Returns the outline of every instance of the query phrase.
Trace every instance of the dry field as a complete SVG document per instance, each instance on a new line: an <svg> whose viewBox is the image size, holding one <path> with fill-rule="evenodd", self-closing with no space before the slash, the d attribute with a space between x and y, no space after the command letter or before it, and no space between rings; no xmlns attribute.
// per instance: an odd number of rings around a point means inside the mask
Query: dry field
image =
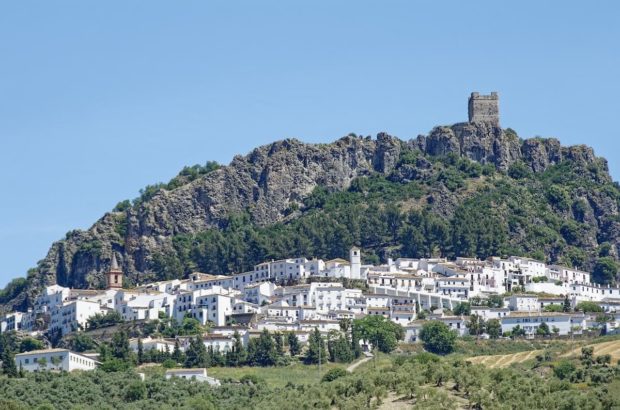
<svg viewBox="0 0 620 410"><path fill-rule="evenodd" d="M620 358L620 340L614 340L606 342L587 345L594 348L594 356L597 356L606 354L610 354L612 359L611 363L616 363ZM561 355L561 357L579 356L581 353L581 347L577 347L564 354Z"/></svg>
<svg viewBox="0 0 620 410"><path fill-rule="evenodd" d="M532 359L534 359L536 355L543 352L542 350L531 350L533 351L528 351L510 354L500 355L495 355L477 356L468 358L467 361L476 364L482 364L490 368L497 368L506 367L513 363L523 362Z"/></svg>
<svg viewBox="0 0 620 410"><path fill-rule="evenodd" d="M475 364L482 364L490 368L497 368L506 367L513 363L520 363L535 358L537 354L542 353L544 350L534 350L517 353L500 355L491 355L471 357L465 360ZM613 340L607 342L597 343L586 345L589 347L594 347L594 356L610 354L612 358L612 363L616 363L620 358L620 340ZM577 346L560 355L560 357L580 356L582 346Z"/></svg>

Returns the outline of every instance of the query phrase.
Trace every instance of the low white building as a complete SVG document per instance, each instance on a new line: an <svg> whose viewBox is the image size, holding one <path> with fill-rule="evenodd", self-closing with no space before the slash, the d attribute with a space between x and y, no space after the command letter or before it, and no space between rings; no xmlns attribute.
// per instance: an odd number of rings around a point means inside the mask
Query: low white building
<svg viewBox="0 0 620 410"><path fill-rule="evenodd" d="M521 294L523 295L513 295L507 298L507 307L512 311L529 311L531 312L539 310L538 297L539 296L533 295Z"/></svg>
<svg viewBox="0 0 620 410"><path fill-rule="evenodd" d="M531 336L535 335L538 328L542 323L546 323L551 333L554 327L558 329L558 335L569 335L573 328L580 327L580 330L574 330L575 334L579 333L585 327L585 318L583 314L570 314L554 312L511 312L510 314L500 319L503 333L511 331L517 326L525 330L526 336Z"/></svg>
<svg viewBox="0 0 620 410"><path fill-rule="evenodd" d="M203 368L192 368L190 369L170 369L166 371L165 375L165 379L169 380L173 378L181 378L194 381L201 382L206 382L212 386L219 386L221 385L220 381L214 378L207 375L207 369Z"/></svg>
<svg viewBox="0 0 620 410"><path fill-rule="evenodd" d="M22 319L25 313L19 312L13 312L6 315L0 319L0 333L14 331L18 331L22 329Z"/></svg>
<svg viewBox="0 0 620 410"><path fill-rule="evenodd" d="M175 344L174 341L162 339L153 339L149 337L149 338L142 339L143 349L144 352L154 350L164 353L165 352L173 353ZM130 349L137 353L139 343L137 338L129 340Z"/></svg>
<svg viewBox="0 0 620 410"><path fill-rule="evenodd" d="M275 290L277 286L271 282L260 282L245 286L243 290L243 299L248 302L258 305L265 303L270 303L271 299L274 295Z"/></svg>
<svg viewBox="0 0 620 410"><path fill-rule="evenodd" d="M99 365L97 361L87 356L72 352L66 349L47 349L45 350L39 350L16 354L15 361L17 367L29 372L49 370L56 371L65 371L70 372L76 370L81 370L88 371L93 370Z"/></svg>
<svg viewBox="0 0 620 410"><path fill-rule="evenodd" d="M484 306L473 306L470 310L470 315L477 315L481 317L485 320L496 319L500 319L506 316L510 313L510 308L491 308Z"/></svg>
<svg viewBox="0 0 620 410"><path fill-rule="evenodd" d="M233 337L225 335L217 334L208 334L203 337L203 343L207 349L212 349L221 353L225 353L232 350L234 342Z"/></svg>
<svg viewBox="0 0 620 410"><path fill-rule="evenodd" d="M64 335L77 330L81 328L86 329L88 319L94 315L103 313L100 307L99 303L83 300L76 300L56 307L51 311L50 330L60 330L61 334Z"/></svg>
<svg viewBox="0 0 620 410"><path fill-rule="evenodd" d="M115 297L115 309L121 316L123 321L144 320L153 320L158 318L160 312L166 313L164 306L167 300L167 295L158 291L147 291L119 290Z"/></svg>
<svg viewBox="0 0 620 410"><path fill-rule="evenodd" d="M429 315L427 320L436 320L442 322L448 326L452 330L456 331L458 336L463 336L468 334L467 324L469 317L463 316L455 316L433 315Z"/></svg>

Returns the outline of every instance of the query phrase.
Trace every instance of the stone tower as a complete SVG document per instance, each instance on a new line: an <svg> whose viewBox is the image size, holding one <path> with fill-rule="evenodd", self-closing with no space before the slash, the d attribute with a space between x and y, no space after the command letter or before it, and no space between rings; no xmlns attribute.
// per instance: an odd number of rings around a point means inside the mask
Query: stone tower
<svg viewBox="0 0 620 410"><path fill-rule="evenodd" d="M350 267L351 279L361 279L361 254L360 249L356 247L352 247L350 250Z"/></svg>
<svg viewBox="0 0 620 410"><path fill-rule="evenodd" d="M111 266L110 270L106 274L106 279L107 289L121 289L123 280L123 271L120 269L114 252L113 251Z"/></svg>
<svg viewBox="0 0 620 410"><path fill-rule="evenodd" d="M490 123L495 126L499 126L499 98L497 92L493 92L489 95L481 95L477 92L472 92L469 101L468 105L469 123L479 123L483 122Z"/></svg>

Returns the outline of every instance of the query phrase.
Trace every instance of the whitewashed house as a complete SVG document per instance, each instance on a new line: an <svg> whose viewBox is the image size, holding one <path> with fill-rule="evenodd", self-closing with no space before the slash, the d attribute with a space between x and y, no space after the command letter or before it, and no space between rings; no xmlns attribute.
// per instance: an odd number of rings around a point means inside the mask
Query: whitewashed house
<svg viewBox="0 0 620 410"><path fill-rule="evenodd" d="M214 378L207 375L207 369L203 368L193 368L189 369L170 369L166 371L165 375L165 379L169 380L173 378L181 378L198 382L206 382L212 386L219 386L221 385L220 381Z"/></svg>
<svg viewBox="0 0 620 410"><path fill-rule="evenodd" d="M277 287L274 283L270 282L260 282L245 286L243 290L243 299L248 302L258 305L265 303L270 303L272 297L274 296L275 290Z"/></svg>
<svg viewBox="0 0 620 410"><path fill-rule="evenodd" d="M551 332L554 326L559 329L559 335L566 335L570 333L576 322L579 326L583 326L585 321L583 314L571 314L552 312L512 312L508 315L501 318L502 333L505 333L513 330L517 325L524 329L527 337L535 335L538 328L544 321Z"/></svg>
<svg viewBox="0 0 620 410"><path fill-rule="evenodd" d="M34 303L34 311L38 313L45 313L50 311L54 308L61 305L69 298L70 294L70 288L63 287L58 285L52 285L46 287L42 294L36 297Z"/></svg>
<svg viewBox="0 0 620 410"><path fill-rule="evenodd" d="M52 371L65 371L70 372L76 370L81 370L88 371L93 370L99 365L97 361L84 355L72 352L66 349L47 349L45 350L39 350L16 354L15 361L17 367L29 372L49 370Z"/></svg>
<svg viewBox="0 0 620 410"><path fill-rule="evenodd" d="M162 338L154 339L149 337L142 339L143 351L147 351L154 350L161 352L166 352L173 353L175 344L173 340L160 339ZM129 340L129 345L131 350L137 353L138 352L139 338L134 338Z"/></svg>
<svg viewBox="0 0 620 410"><path fill-rule="evenodd" d="M234 340L232 336L217 334L207 334L203 336L203 343L207 349L213 349L213 350L221 353L225 353L232 350L234 344Z"/></svg>
<svg viewBox="0 0 620 410"><path fill-rule="evenodd" d="M13 312L7 314L0 319L0 333L14 331L18 331L22 329L22 319L25 313L19 312Z"/></svg>
<svg viewBox="0 0 620 410"><path fill-rule="evenodd" d="M537 311L541 309L539 307L538 296L534 295L523 294L519 295L513 295L505 299L505 303L507 302L508 308L512 311Z"/></svg>
<svg viewBox="0 0 620 410"><path fill-rule="evenodd" d="M55 307L51 312L50 330L60 330L61 334L65 335L71 332L81 329L86 329L88 319L98 314L102 314L103 312L99 304L100 303L83 300L77 300L65 303L60 306Z"/></svg>

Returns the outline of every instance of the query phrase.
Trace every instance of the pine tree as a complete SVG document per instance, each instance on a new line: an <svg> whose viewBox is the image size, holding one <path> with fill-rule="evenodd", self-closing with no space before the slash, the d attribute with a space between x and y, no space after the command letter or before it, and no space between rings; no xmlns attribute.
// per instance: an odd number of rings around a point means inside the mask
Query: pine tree
<svg viewBox="0 0 620 410"><path fill-rule="evenodd" d="M571 312L572 309L570 299L569 301L568 295L567 295L564 300L563 307L563 312Z"/></svg>
<svg viewBox="0 0 620 410"><path fill-rule="evenodd" d="M315 364L320 362L325 362L327 359L324 341L317 327L315 329L310 335L309 339L308 348L304 361L307 364Z"/></svg>
<svg viewBox="0 0 620 410"><path fill-rule="evenodd" d="M13 352L6 346L2 353L1 360L2 358L2 369L3 373L9 377L18 377L18 371L16 366Z"/></svg>
<svg viewBox="0 0 620 410"><path fill-rule="evenodd" d="M112 353L114 357L125 360L129 359L131 355L131 349L130 351L129 341L127 333L123 330L117 332L113 335L112 342Z"/></svg>
<svg viewBox="0 0 620 410"><path fill-rule="evenodd" d="M183 354L180 349L179 339L175 339L175 343L172 358L176 363L180 363L184 361Z"/></svg>
<svg viewBox="0 0 620 410"><path fill-rule="evenodd" d="M246 353L239 333L235 330L233 337L233 345L231 350L227 353L226 357L227 365L235 367L242 365L246 359Z"/></svg>
<svg viewBox="0 0 620 410"><path fill-rule="evenodd" d="M185 366L189 368L196 367L207 367L208 362L209 360L206 348L199 335L194 338L190 339L190 342L186 352Z"/></svg>

